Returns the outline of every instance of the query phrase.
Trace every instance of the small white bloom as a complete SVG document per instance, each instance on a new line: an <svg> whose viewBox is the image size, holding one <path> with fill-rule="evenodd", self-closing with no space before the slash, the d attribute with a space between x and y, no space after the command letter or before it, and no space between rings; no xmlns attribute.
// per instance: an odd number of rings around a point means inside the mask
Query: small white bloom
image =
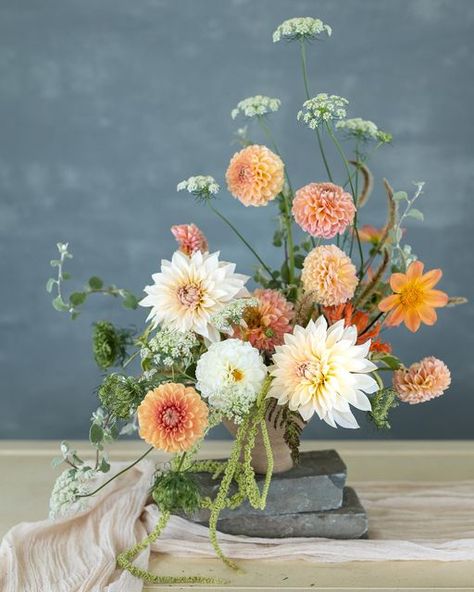
<svg viewBox="0 0 474 592"><path fill-rule="evenodd" d="M217 194L220 188L215 179L211 176L198 175L190 177L186 180L181 181L177 186L177 191L187 190L190 193L199 199L208 199Z"/></svg>
<svg viewBox="0 0 474 592"><path fill-rule="evenodd" d="M167 327L185 333L192 331L211 341L217 341L221 338L219 332L211 323L211 317L236 298L248 296L248 292L244 287L249 277L235 273L235 264L219 261L219 251L211 254L197 251L189 257L180 251L175 251L171 261L162 260L161 272L151 276L155 284L145 287L146 297L138 304L152 308L147 320L152 320L155 326L162 324Z"/></svg>
<svg viewBox="0 0 474 592"><path fill-rule="evenodd" d="M304 102L303 109L298 112L297 117L297 121L302 121L311 129L315 129L323 123L333 120L339 120L346 117L346 107L349 103L348 99L335 95L329 95L326 93L320 93L314 97Z"/></svg>
<svg viewBox="0 0 474 592"><path fill-rule="evenodd" d="M51 494L49 506L49 514L51 519L55 519L63 517L81 510L85 507L85 501L77 496L88 493L88 481L93 478L96 474L90 467L84 466L76 469L72 468L66 470L57 478Z"/></svg>
<svg viewBox="0 0 474 592"><path fill-rule="evenodd" d="M168 327L163 327L154 337L149 340L146 347L142 348L140 354L142 359L148 359L158 366L170 367L176 364L186 367L191 363L194 351L199 345L199 340L193 332L180 332Z"/></svg>
<svg viewBox="0 0 474 592"><path fill-rule="evenodd" d="M278 26L276 30L273 33L273 43L277 42L283 39L291 40L298 39L314 39L319 35L325 33L330 37L332 33L331 27L319 19L317 19L310 17L297 17L286 20Z"/></svg>
<svg viewBox="0 0 474 592"><path fill-rule="evenodd" d="M200 357L196 368L197 388L208 401L210 406L221 411L227 417L238 423L247 414L262 388L267 373L267 369L258 351L247 342L236 339L229 339L221 342L212 344L207 351Z"/></svg>
<svg viewBox="0 0 474 592"><path fill-rule="evenodd" d="M370 340L361 345L356 345L357 331L355 326L344 328L344 319L329 327L324 317L320 316L316 322L310 321L307 327L296 326L292 334L285 334L284 345L276 347L276 352L273 357L274 365L270 372L273 377L268 396L276 398L280 405L288 404L290 410L298 411L306 422L316 412L320 418L333 427L355 428L359 427L350 409L350 405L365 411L371 411L371 404L365 393L375 393L378 389L378 383L368 374L377 368L367 357L369 352Z"/></svg>
<svg viewBox="0 0 474 592"><path fill-rule="evenodd" d="M245 310L248 308L254 307L258 305L258 300L255 298L242 298L234 301L225 306L222 310L218 312L211 317L211 324L222 333L232 334L234 325L241 325Z"/></svg>
<svg viewBox="0 0 474 592"><path fill-rule="evenodd" d="M260 95L246 98L239 102L236 108L232 110L231 115L232 119L235 119L240 113L246 117L251 118L258 116L262 116L269 113L277 111L281 105L281 101L278 99Z"/></svg>
<svg viewBox="0 0 474 592"><path fill-rule="evenodd" d="M364 141L375 140L386 143L391 141L391 135L378 129L376 124L369 120L364 120L360 118L344 119L337 122L335 127L349 135Z"/></svg>

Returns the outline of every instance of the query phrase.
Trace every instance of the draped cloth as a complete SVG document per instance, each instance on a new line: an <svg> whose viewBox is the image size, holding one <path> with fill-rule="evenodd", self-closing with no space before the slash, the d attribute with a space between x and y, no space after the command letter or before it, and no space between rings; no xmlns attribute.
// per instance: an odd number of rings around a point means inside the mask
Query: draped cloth
<svg viewBox="0 0 474 592"><path fill-rule="evenodd" d="M5 592L42 592L48 590L59 592L140 592L143 588L143 582L116 568L116 556L142 539L155 527L160 511L153 505L147 505L154 467L150 461L144 460L89 500L88 507L64 519L18 524L6 534L0 546L0 591ZM405 560L474 561L474 480L454 483L440 482L427 483L379 482L352 483L369 515L369 539L344 541L313 538L267 539L221 534L219 540L225 555L237 559L269 559L329 562ZM215 557L214 551L208 540L208 529L173 515L161 536L152 546L151 552L193 557ZM136 559L136 566L147 568L150 558L150 548ZM125 464L113 463L112 471L118 472Z"/></svg>

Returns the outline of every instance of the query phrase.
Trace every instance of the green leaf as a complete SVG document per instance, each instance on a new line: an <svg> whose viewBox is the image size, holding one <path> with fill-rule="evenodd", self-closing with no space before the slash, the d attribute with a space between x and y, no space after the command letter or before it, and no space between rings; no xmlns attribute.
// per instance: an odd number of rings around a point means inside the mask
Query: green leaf
<svg viewBox="0 0 474 592"><path fill-rule="evenodd" d="M56 468L61 465L64 462L64 458L60 457L56 457L51 460L51 464L52 468Z"/></svg>
<svg viewBox="0 0 474 592"><path fill-rule="evenodd" d="M66 304L59 295L52 301L53 308L54 307L57 311L64 312L68 312L70 309L69 305Z"/></svg>
<svg viewBox="0 0 474 592"><path fill-rule="evenodd" d="M50 266L53 267L59 267L61 264L62 263L58 260L53 259L53 260L50 261Z"/></svg>
<svg viewBox="0 0 474 592"><path fill-rule="evenodd" d="M100 444L103 441L104 435L103 429L98 424L94 423L93 422L90 428L89 437L90 442L94 445Z"/></svg>
<svg viewBox="0 0 474 592"><path fill-rule="evenodd" d="M306 257L300 254L296 254L294 259L296 268L301 269L303 268L304 262Z"/></svg>
<svg viewBox="0 0 474 592"><path fill-rule="evenodd" d="M276 247L281 247L282 245L282 240L283 234L281 230L276 230L273 237L273 245Z"/></svg>
<svg viewBox="0 0 474 592"><path fill-rule="evenodd" d="M62 279L65 280L70 280L72 276L71 275L69 272L63 272L62 275Z"/></svg>
<svg viewBox="0 0 474 592"><path fill-rule="evenodd" d="M54 286L55 285L57 284L57 280L53 279L55 278L49 278L46 285L46 289L48 293L51 293Z"/></svg>
<svg viewBox="0 0 474 592"><path fill-rule="evenodd" d="M380 358L380 360L384 363L390 368L394 370L395 370L399 369L402 365L401 361L396 357L392 355L386 355Z"/></svg>
<svg viewBox="0 0 474 592"><path fill-rule="evenodd" d="M74 320L76 320L80 314L81 313L77 311L73 311L71 315L71 319Z"/></svg>
<svg viewBox="0 0 474 592"><path fill-rule="evenodd" d="M399 192L395 192L393 195L393 199L396 201L408 200L408 195L406 192L400 191Z"/></svg>
<svg viewBox="0 0 474 592"><path fill-rule="evenodd" d="M137 297L133 294L129 292L126 292L122 303L125 308L134 309L136 309L138 305L138 301Z"/></svg>
<svg viewBox="0 0 474 592"><path fill-rule="evenodd" d="M93 290L98 290L102 289L103 285L103 281L100 277L96 276L92 276L88 281L88 283L89 287Z"/></svg>
<svg viewBox="0 0 474 592"><path fill-rule="evenodd" d="M104 473L107 473L110 469L110 465L105 458L102 458L101 462L99 466L99 470Z"/></svg>
<svg viewBox="0 0 474 592"><path fill-rule="evenodd" d="M406 215L407 217L411 217L417 220L423 221L424 220L424 216L422 212L419 210L415 208L413 208L408 211Z"/></svg>
<svg viewBox="0 0 474 592"><path fill-rule="evenodd" d="M285 261L282 266L281 269L281 274L282 280L286 283L290 282L289 281L289 270L287 262Z"/></svg>
<svg viewBox="0 0 474 592"><path fill-rule="evenodd" d="M86 293L82 292L75 292L70 295L69 299L70 303L74 306L78 306L84 303L87 297Z"/></svg>

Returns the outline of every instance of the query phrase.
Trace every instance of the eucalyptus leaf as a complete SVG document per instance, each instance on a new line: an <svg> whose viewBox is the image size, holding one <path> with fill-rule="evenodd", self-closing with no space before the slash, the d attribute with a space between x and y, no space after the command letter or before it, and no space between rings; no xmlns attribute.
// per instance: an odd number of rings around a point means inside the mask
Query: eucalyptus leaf
<svg viewBox="0 0 474 592"><path fill-rule="evenodd" d="M84 303L87 297L86 293L82 292L75 292L71 294L69 298L70 302L73 306L78 306Z"/></svg>
<svg viewBox="0 0 474 592"><path fill-rule="evenodd" d="M406 192L400 191L399 192L395 192L393 195L393 199L396 201L408 200L408 195Z"/></svg>
<svg viewBox="0 0 474 592"><path fill-rule="evenodd" d="M46 289L48 293L51 293L52 290L55 284L56 286L57 282L58 281L53 278L49 278L46 285Z"/></svg>
<svg viewBox="0 0 474 592"><path fill-rule="evenodd" d="M408 217L414 218L414 219L422 221L424 220L424 216L422 212L419 210L415 208L413 208L408 211L406 215Z"/></svg>
<svg viewBox="0 0 474 592"><path fill-rule="evenodd" d="M57 311L64 312L68 312L70 309L69 305L66 304L59 295L52 301L53 308L54 307Z"/></svg>
<svg viewBox="0 0 474 592"><path fill-rule="evenodd" d="M104 436L103 428L96 423L92 423L90 429L89 435L89 439L92 444L96 445L100 444L103 440Z"/></svg>
<svg viewBox="0 0 474 592"><path fill-rule="evenodd" d="M89 287L93 290L100 290L103 286L103 281L100 277L96 276L91 276L93 277L89 278L88 283Z"/></svg>

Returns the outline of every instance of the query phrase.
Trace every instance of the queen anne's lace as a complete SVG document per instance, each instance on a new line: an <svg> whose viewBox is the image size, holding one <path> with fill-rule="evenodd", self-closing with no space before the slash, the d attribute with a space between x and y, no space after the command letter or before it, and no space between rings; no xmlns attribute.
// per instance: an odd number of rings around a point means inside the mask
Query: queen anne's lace
<svg viewBox="0 0 474 592"><path fill-rule="evenodd" d="M171 367L175 364L182 365L185 367L191 363L193 356L193 350L199 346L199 340L193 332L180 332L165 326L152 338L149 341L146 347L142 348L140 354L142 359L149 359L157 366Z"/></svg>
<svg viewBox="0 0 474 592"><path fill-rule="evenodd" d="M218 193L220 186L212 176L199 175L197 176L192 176L187 179L180 182L177 186L177 191L187 190L188 192L201 199L207 199Z"/></svg>
<svg viewBox="0 0 474 592"><path fill-rule="evenodd" d="M352 118L338 121L335 127L349 135L365 141L376 140L385 143L390 142L392 138L391 134L379 130L376 124L369 120L365 120L360 118Z"/></svg>
<svg viewBox="0 0 474 592"><path fill-rule="evenodd" d="M51 519L59 518L67 515L73 510L73 506L77 505L78 510L84 507L84 501L77 496L87 493L87 482L97 473L87 466L67 469L58 477L52 490L49 507L50 509L49 514Z"/></svg>
<svg viewBox="0 0 474 592"><path fill-rule="evenodd" d="M281 102L279 99L260 95L246 98L239 102L236 108L232 110L231 115L232 119L234 119L240 114L250 118L258 116L262 116L268 113L275 112L279 109Z"/></svg>
<svg viewBox="0 0 474 592"><path fill-rule="evenodd" d="M310 17L297 17L286 20L277 27L273 34L273 43L277 42L283 39L291 40L298 39L314 39L319 35L325 33L330 37L332 33L331 27L319 19L317 19Z"/></svg>
<svg viewBox="0 0 474 592"><path fill-rule="evenodd" d="M333 120L338 120L346 118L346 111L345 107L349 104L348 100L342 97L335 95L329 95L326 93L320 93L314 97L304 102L303 109L298 112L297 117L298 121L303 121L311 129L315 129L323 123Z"/></svg>

